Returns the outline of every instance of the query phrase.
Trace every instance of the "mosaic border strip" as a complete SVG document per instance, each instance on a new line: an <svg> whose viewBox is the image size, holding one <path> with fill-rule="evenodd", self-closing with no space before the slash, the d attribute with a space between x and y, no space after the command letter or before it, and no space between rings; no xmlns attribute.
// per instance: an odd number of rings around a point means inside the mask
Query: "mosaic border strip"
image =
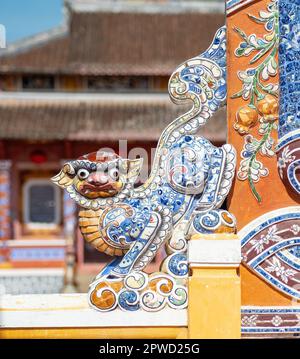
<svg viewBox="0 0 300 359"><path fill-rule="evenodd" d="M241 244L243 246L256 234L268 226L268 225L282 221L284 219L288 219L299 218L300 214L300 206L290 206L288 207L282 208L272 211L268 212L252 221L240 230L239 233L240 238L243 238Z"/></svg>
<svg viewBox="0 0 300 359"><path fill-rule="evenodd" d="M239 231L238 235L241 240L243 263L247 267L266 282L273 286L276 290L295 298L300 298L300 293L297 280L297 276L299 272L299 259L298 250L300 242L300 206L291 206L268 212L251 222Z"/></svg>
<svg viewBox="0 0 300 359"><path fill-rule="evenodd" d="M242 334L250 333L255 334L287 333L300 333L300 307L295 308L287 307L248 307L244 306L241 311Z"/></svg>

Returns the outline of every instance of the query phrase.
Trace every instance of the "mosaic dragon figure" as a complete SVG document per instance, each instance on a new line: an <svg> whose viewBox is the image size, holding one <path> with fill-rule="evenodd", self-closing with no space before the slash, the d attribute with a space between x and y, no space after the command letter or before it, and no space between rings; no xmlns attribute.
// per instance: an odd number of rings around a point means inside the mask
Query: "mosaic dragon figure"
<svg viewBox="0 0 300 359"><path fill-rule="evenodd" d="M234 148L228 144L216 148L206 139L195 134L199 129L223 104L226 99L226 37L225 28L221 28L217 33L212 44L207 51L179 66L169 80L169 94L174 103L192 102L192 108L167 126L159 140L150 176L144 184L138 187L134 186L141 169L142 159L131 160L122 158L115 154L100 151L83 156L76 160L66 163L59 174L53 178L54 182L68 191L70 195L80 206L79 225L83 238L98 250L116 258L102 270L91 285L90 296L90 304L98 310L110 310L119 305L122 309L136 310L142 307L148 310L157 310L167 303L172 307L181 307L186 305L187 299L185 284L187 275L186 242L191 234L196 233L235 232L235 220L231 214L220 208L230 189L234 174L236 157ZM168 255L161 267L161 272L148 275L142 271L152 260L164 242L167 246Z"/></svg>

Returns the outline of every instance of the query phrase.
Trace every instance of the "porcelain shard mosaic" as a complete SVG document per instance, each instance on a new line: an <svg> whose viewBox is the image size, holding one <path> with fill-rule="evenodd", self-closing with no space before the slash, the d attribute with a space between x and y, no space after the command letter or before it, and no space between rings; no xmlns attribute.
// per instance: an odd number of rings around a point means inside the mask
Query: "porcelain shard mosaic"
<svg viewBox="0 0 300 359"><path fill-rule="evenodd" d="M253 221L243 228L239 233L242 243L242 249L243 263L267 282L278 290L291 297L300 298L299 282L300 278L300 215L300 207L295 206L280 209L267 213Z"/></svg>
<svg viewBox="0 0 300 359"><path fill-rule="evenodd" d="M300 6L299 1L291 0L279 0L280 24L280 39L279 54L280 76L280 105L279 136L280 138L287 134L296 130L300 129L300 105L299 101L300 91Z"/></svg>
<svg viewBox="0 0 300 359"><path fill-rule="evenodd" d="M100 272L90 287L89 296L90 306L103 312L118 307L129 311L142 309L151 311L158 310L167 305L173 308L183 308L187 306L187 282L188 268L186 255L188 238L194 233L232 233L236 232L235 219L229 212L219 209L230 190L234 175L236 156L234 148L229 143L217 148L203 137L195 135L198 131L226 101L226 28L221 28L217 33L210 47L202 54L185 62L174 71L169 82L169 91L171 99L176 103L190 101L191 107L189 111L176 119L165 128L159 140L150 176L144 184L135 189L134 184L138 177L142 166L141 159L130 160L122 158L116 154L100 151L82 156L78 159L66 163L59 174L53 178L54 182L65 189L81 208L79 215L79 226L84 239L98 250L116 258ZM167 256L161 264L160 272L149 275L142 271L153 259L162 245L166 246Z"/></svg>
<svg viewBox="0 0 300 359"><path fill-rule="evenodd" d="M300 167L300 107L299 103L300 87L300 6L299 1L291 0L292 1L279 0L279 19L280 37L279 54L280 76L280 103L279 134L279 140L277 148L278 164L279 173L282 180L286 186L294 191L299 195L300 191L299 169Z"/></svg>

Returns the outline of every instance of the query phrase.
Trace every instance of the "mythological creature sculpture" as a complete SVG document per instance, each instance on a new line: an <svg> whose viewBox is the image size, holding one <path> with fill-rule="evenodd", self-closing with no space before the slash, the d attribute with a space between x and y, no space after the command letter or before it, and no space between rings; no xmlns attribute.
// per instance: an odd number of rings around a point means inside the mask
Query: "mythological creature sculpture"
<svg viewBox="0 0 300 359"><path fill-rule="evenodd" d="M185 283L187 274L186 253L186 240L193 233L235 232L235 218L226 211L219 209L230 189L234 174L236 156L234 148L227 144L219 148L214 146L206 139L195 134L220 107L226 99L226 55L225 28L221 28L217 33L213 42L207 51L179 66L169 80L169 92L172 100L177 103L191 101L193 106L188 112L174 120L163 132L160 138L150 176L144 184L135 189L134 184L140 172L142 163L141 159L130 160L122 158L115 154L98 151L65 164L59 174L53 178L54 182L68 191L70 195L80 206L79 225L83 237L98 250L116 258L102 270L91 285L90 296L90 304L98 310L110 310L119 305L122 309L136 310L142 307L148 310L157 310L167 303L172 307L181 307L186 305L186 292ZM168 256L163 263L160 272L149 276L141 270L153 259L164 242L167 246Z"/></svg>

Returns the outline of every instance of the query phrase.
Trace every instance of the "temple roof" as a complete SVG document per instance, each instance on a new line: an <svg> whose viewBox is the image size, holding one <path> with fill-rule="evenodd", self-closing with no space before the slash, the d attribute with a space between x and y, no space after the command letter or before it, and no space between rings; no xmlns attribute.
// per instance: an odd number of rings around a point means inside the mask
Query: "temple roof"
<svg viewBox="0 0 300 359"><path fill-rule="evenodd" d="M135 140L151 140L156 141L167 124L186 111L187 107L179 106L172 103L167 95L157 94L142 94L133 96L128 94L66 94L54 93L50 94L12 93L1 93L0 98L0 139L47 140L70 140L105 141L122 139ZM226 136L226 112L222 110L201 129L198 133L215 142L225 142Z"/></svg>
<svg viewBox="0 0 300 359"><path fill-rule="evenodd" d="M215 32L225 22L223 11L224 4L217 2L187 2L185 6L174 3L153 3L137 5L137 2L129 2L122 6L120 1L112 2L102 1L72 1L68 0L66 8L68 9L65 23L59 27L11 45L5 50L0 50L0 73L33 73L95 75L168 75L182 62L200 53L208 47Z"/></svg>

